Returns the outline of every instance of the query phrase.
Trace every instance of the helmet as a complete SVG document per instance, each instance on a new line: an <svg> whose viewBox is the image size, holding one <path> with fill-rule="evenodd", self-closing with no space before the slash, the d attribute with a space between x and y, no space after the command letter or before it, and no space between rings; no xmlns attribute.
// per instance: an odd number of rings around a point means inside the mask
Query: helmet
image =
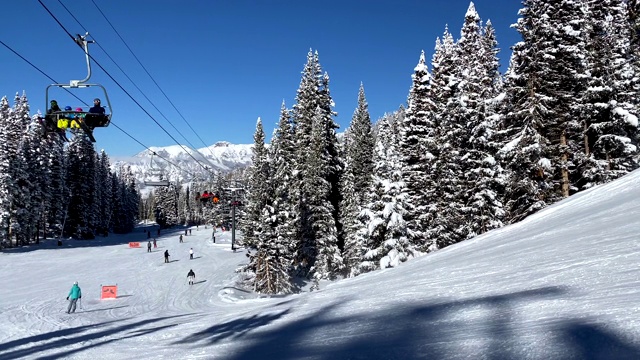
<svg viewBox="0 0 640 360"><path fill-rule="evenodd" d="M84 110L80 107L79 107L75 109L75 111L80 112L81 112Z"/></svg>
<svg viewBox="0 0 640 360"><path fill-rule="evenodd" d="M73 285L74 283L74 285L78 285L78 281L74 281Z"/></svg>
<svg viewBox="0 0 640 360"><path fill-rule="evenodd" d="M67 111L71 111L72 109L72 107L70 106L65 106L64 110Z"/></svg>

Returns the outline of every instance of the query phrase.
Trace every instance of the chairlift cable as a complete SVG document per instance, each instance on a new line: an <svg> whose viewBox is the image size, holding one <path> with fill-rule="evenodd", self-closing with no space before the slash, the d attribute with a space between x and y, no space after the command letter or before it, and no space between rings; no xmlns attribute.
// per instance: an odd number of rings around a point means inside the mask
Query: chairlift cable
<svg viewBox="0 0 640 360"><path fill-rule="evenodd" d="M164 96L174 109L178 113L185 123L198 138L201 142L209 151L211 155L215 157L215 155L210 148L193 128L171 100L155 79L150 73L117 30L107 17L94 0L92 0L94 5L104 18L111 27L116 34L124 44L132 55ZM195 151L199 152L193 144L189 143ZM186 137L182 136L184 137L186 141Z"/></svg>
<svg viewBox="0 0 640 360"><path fill-rule="evenodd" d="M54 79L39 68L27 59L13 49L8 45L1 40L0 39L0 44L1 44L31 66L43 75L53 82L57 82ZM65 88L66 91L77 99L84 104L88 106L88 104L83 100L73 93L68 89Z"/></svg>
<svg viewBox="0 0 640 360"><path fill-rule="evenodd" d="M171 126L191 147L194 151L199 153L207 162L211 166L213 165L208 161L204 155L199 152L195 146L188 139L167 117L154 103L136 83L101 45L100 42L96 41L97 45L116 66L122 73L142 95L160 114ZM94 4L98 10L109 24L131 53L140 65L159 88L159 86L144 66L130 48L129 46L121 36L94 1ZM80 26L84 31L88 33L86 28L60 0L57 0L60 4L67 12ZM212 155L214 155L209 148L205 145L208 148ZM167 97L161 89L159 90Z"/></svg>
<svg viewBox="0 0 640 360"><path fill-rule="evenodd" d="M180 147L186 152L188 156L192 158L196 163L206 171L214 175L216 174L212 172L190 153L183 145L179 143L175 137L171 134L148 112L126 89L90 54L87 54L94 62L97 66L101 68L106 75L148 116ZM55 20L59 25L72 39L76 44L76 39L70 33L60 22L50 10L43 4L41 0L38 0L39 2L45 9Z"/></svg>
<svg viewBox="0 0 640 360"><path fill-rule="evenodd" d="M57 81L12 48L1 40L0 39L0 44L2 45L13 53L31 66L43 75L50 80L55 83ZM147 146L113 122L110 124L114 126L119 130L137 143L145 148L150 151L154 151ZM156 156L164 160L168 163L185 173L192 175L193 177L197 177L198 175L182 168L168 159L156 153ZM87 105L85 102L76 95L67 89L65 89L69 94L73 96L81 102Z"/></svg>

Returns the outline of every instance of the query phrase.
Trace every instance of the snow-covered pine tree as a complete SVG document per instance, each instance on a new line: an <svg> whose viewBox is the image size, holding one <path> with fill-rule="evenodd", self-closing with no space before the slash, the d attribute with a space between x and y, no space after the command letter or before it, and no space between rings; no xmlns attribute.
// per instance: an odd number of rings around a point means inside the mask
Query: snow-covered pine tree
<svg viewBox="0 0 640 360"><path fill-rule="evenodd" d="M117 169L116 173L112 173L112 211L110 227L115 234L127 233L133 230L138 220L139 196L136 184L136 180L129 165L122 165ZM177 217L175 211L173 215L174 221Z"/></svg>
<svg viewBox="0 0 640 360"><path fill-rule="evenodd" d="M583 96L585 74L584 61L586 54L581 30L586 19L581 2L569 0L550 2L535 0L525 0L515 27L524 39L514 46L509 69L506 74L505 89L504 115L500 134L504 145L500 152L509 176L506 192L505 208L510 222L515 222L568 195L570 190L569 173L575 170L570 153L580 153L583 143L581 126L577 121Z"/></svg>
<svg viewBox="0 0 640 360"><path fill-rule="evenodd" d="M277 243L282 247L282 255L288 259L290 270L293 265L294 252L300 247L300 239L297 232L299 228L295 225L300 224L296 217L296 205L294 201L297 197L291 192L294 175L296 156L293 130L291 120L291 113L283 102L281 109L279 121L271 141L270 156L272 163L271 177L273 194L273 208L277 219L274 234L277 239ZM282 291L289 287L285 284Z"/></svg>
<svg viewBox="0 0 640 360"><path fill-rule="evenodd" d="M12 141L17 145L15 149L16 153L10 169L13 181L17 186L12 196L10 230L18 245L27 245L34 236L38 219L41 184L45 181L41 177L42 173L37 161L37 155L34 151L39 141L28 130L28 124L30 123L29 106L25 95L20 96L16 94L11 123L15 132L20 135Z"/></svg>
<svg viewBox="0 0 640 360"><path fill-rule="evenodd" d="M96 178L97 164L93 145L81 131L77 130L71 140L66 150L67 161L66 182L68 185L70 193L64 233L80 239L92 239L95 235L95 230L93 226L96 222L95 204L97 195L96 184Z"/></svg>
<svg viewBox="0 0 640 360"><path fill-rule="evenodd" d="M313 240L308 247L302 249L306 258L311 260L310 273L315 282L314 288L317 288L319 281L325 279L333 279L340 274L343 268L343 263L338 244L337 230L334 215L334 208L330 197L333 184L328 180L332 171L331 165L332 157L329 148L327 136L327 114L322 108L317 107L313 123L311 137L311 146L308 150L308 155L306 163L302 165L305 176L302 181L303 192L306 196L304 200L307 205Z"/></svg>
<svg viewBox="0 0 640 360"><path fill-rule="evenodd" d="M354 186L357 204L362 205L364 202L365 195L372 183L373 165L373 156L375 143L375 139L373 135L372 126L364 90L364 86L361 82L358 94L358 103L356 108L352 117L351 123L347 131L349 133L351 141L349 145L345 147L346 157L349 159L348 170L353 176Z"/></svg>
<svg viewBox="0 0 640 360"><path fill-rule="evenodd" d="M303 72L301 83L297 93L293 114L294 130L294 137L297 150L295 179L292 183L292 195L297 198L293 200L296 205L296 217L299 221L300 246L295 257L295 266L299 274L308 275L311 267L315 263L316 234L317 209L311 209L312 198L317 202L317 194L309 191L317 191L312 187L307 186L317 174L321 173L328 186L328 193L322 192L331 205L331 215L333 219L333 226L337 229L338 208L340 199L339 184L342 168L342 162L339 156L339 146L335 131L338 127L333 118L335 114L332 109L333 103L329 89L329 76L321 70L317 53L310 51ZM313 152L308 150L318 145L322 147L323 159L327 161L322 163L323 169L315 169L316 164L310 158ZM322 139L312 139L312 130L315 122L319 122L317 132Z"/></svg>
<svg viewBox="0 0 640 360"><path fill-rule="evenodd" d="M469 200L471 193L466 178L474 165L475 157L470 159L469 148L470 130L482 121L481 107L482 103L481 93L483 70L477 58L483 49L480 18L472 2L465 15L465 20L461 30L461 36L455 47L450 62L449 76L446 90L434 86L434 92L448 90L448 97L437 97L444 101L437 104L439 109L440 153L437 163L439 176L438 183L441 205L439 211L437 248L442 248L466 239L472 231L468 227L470 213Z"/></svg>
<svg viewBox="0 0 640 360"><path fill-rule="evenodd" d="M640 0L626 0L627 11L627 15L628 15L626 24L628 24L628 33L630 37L629 41L631 46L630 50L631 60L637 68L640 64L640 56L637 54L640 54Z"/></svg>
<svg viewBox="0 0 640 360"><path fill-rule="evenodd" d="M460 142L462 171L461 187L458 198L462 206L463 228L462 232L467 239L495 228L501 227L504 214L503 206L500 200L505 182L502 169L494 157L499 148L494 141L494 134L497 124L494 103L497 96L500 76L497 44L494 31L489 21L483 31L480 26L480 18L472 4L467 12L461 38L458 44L461 62L460 66L462 83L459 88L458 102L459 106L458 121L463 127L462 141Z"/></svg>
<svg viewBox="0 0 640 360"><path fill-rule="evenodd" d="M425 244L425 234L427 229L432 223L428 209L431 199L428 194L435 189L435 182L432 176L434 160L437 155L436 141L436 127L433 101L430 96L430 82L431 78L426 65L424 50L421 55L412 75L412 85L409 92L408 105L405 115L398 127L400 133L402 145L398 150L402 167L403 181L407 188L408 194L406 213L404 218L410 230L409 234L414 244Z"/></svg>
<svg viewBox="0 0 640 360"><path fill-rule="evenodd" d="M247 187L245 215L240 222L240 227L243 232L243 243L246 248L256 248L258 239L260 232L265 231L269 224L261 224L264 206L271 203L273 197L273 193L270 170L270 166L267 148L265 144L265 136L261 119L257 118L256 127L254 134L254 145L252 149L252 164L249 173L249 179Z"/></svg>
<svg viewBox="0 0 640 360"><path fill-rule="evenodd" d="M359 266L351 270L351 275L356 275L360 273L388 267L394 267L419 253L416 246L409 240L407 222L403 219L407 213L406 209L409 196L401 173L403 165L398 152L400 135L394 127L392 116L388 116L379 120L374 157L374 171L373 182L368 196L369 202L360 213L358 220L365 226L356 233L356 240L361 247L360 262Z"/></svg>
<svg viewBox="0 0 640 360"><path fill-rule="evenodd" d="M418 242L421 252L434 251L444 244L449 244L457 241L457 237L453 236L453 231L447 227L448 223L446 216L450 204L455 204L451 196L455 187L450 184L456 181L448 172L449 161L455 155L449 152L450 145L445 141L448 130L447 106L451 103L451 99L454 95L458 82L456 75L457 53L457 45L449 31L446 27L442 39L436 39L435 51L431 61L432 70L428 96L433 104L432 113L432 119L429 126L434 129L425 142L429 164L426 181L431 184L422 201L427 205L424 211L419 213L423 223L428 224L424 230L422 242ZM414 211L409 207L405 207L410 213ZM411 229L410 217L406 217Z"/></svg>
<svg viewBox="0 0 640 360"><path fill-rule="evenodd" d="M12 213L13 196L17 191L17 185L14 179L12 167L15 161L17 145L22 135L16 131L14 124L14 117L13 112L6 97L3 97L0 101L0 224L1 240L4 246L13 246L13 241L10 228Z"/></svg>
<svg viewBox="0 0 640 360"><path fill-rule="evenodd" d="M254 269L255 275L253 282L253 290L258 293L271 294L287 294L292 292L294 288L290 273L291 259L291 253L286 243L282 242L276 233L278 218L276 211L271 205L267 204L262 210L261 216L259 220L262 224L262 231L256 234L257 239L254 243L254 247L248 255L250 260L249 265Z"/></svg>
<svg viewBox="0 0 640 360"><path fill-rule="evenodd" d="M52 177L53 171L48 167L52 149L50 142L42 136L44 132L41 124L38 120L38 115L34 115L31 119L28 129L27 135L30 143L34 144L30 149L30 157L33 161L35 169L32 173L34 187L31 192L31 199L34 204L33 209L35 220L35 237L36 243L39 243L40 235L46 238L47 234L47 217L53 199L55 195L52 188L53 181Z"/></svg>
<svg viewBox="0 0 640 360"><path fill-rule="evenodd" d="M359 216L362 209L369 197L369 192L371 188L371 184L367 187L362 200L362 205L359 204L360 198L358 194L358 190L364 190L355 188L355 182L353 172L349 170L351 161L348 154L345 159L346 168L341 180L341 189L343 196L340 209L342 229L342 237L345 243L342 255L345 268L345 274L349 276L355 276L359 274L359 266L362 261L363 247L366 237L366 232L362 231L365 225L359 220ZM347 130L344 135L343 139L345 147L351 146L352 141L350 132Z"/></svg>
<svg viewBox="0 0 640 360"><path fill-rule="evenodd" d="M329 199L334 209L332 214L337 231L338 241L337 245L342 250L344 246L344 241L341 237L341 224L339 220L340 206L342 199L342 195L340 191L340 183L342 175L344 171L344 162L340 150L341 148L336 133L340 126L333 120L337 113L333 110L334 102L331 96L329 87L330 79L328 73L325 72L320 83L319 96L319 106L322 110L323 117L322 117L324 141L325 150L328 156L327 173L326 178L330 185ZM318 54L316 51L315 55L316 61L319 66Z"/></svg>
<svg viewBox="0 0 640 360"><path fill-rule="evenodd" d="M170 185L156 188L154 192L156 201L155 206L156 207L154 212L157 214L162 214L163 223L159 223L161 227L171 227L179 224L178 197L178 192L174 183L170 183Z"/></svg>
<svg viewBox="0 0 640 360"><path fill-rule="evenodd" d="M292 202L295 206L296 218L298 228L296 232L300 239L299 246L295 260L295 265L301 275L307 275L311 262L310 254L305 249L313 247L313 233L309 220L309 210L305 199L309 196L303 190L302 181L306 176L304 169L311 145L311 132L314 114L319 102L318 95L320 70L311 48L307 56L307 61L303 69L301 81L296 96L296 102L293 107L292 118L294 129L294 138L296 153L295 167L291 184Z"/></svg>
<svg viewBox="0 0 640 360"><path fill-rule="evenodd" d="M584 189L613 180L639 167L636 158L638 153L637 108L633 103L636 99L637 94L633 89L638 76L629 60L630 56L629 29L626 25L627 9L623 0L602 0L600 1L589 1L588 46L589 55L587 59L588 72L586 100L583 106L584 142L583 155L577 165L579 169L573 176L572 182L580 189Z"/></svg>
<svg viewBox="0 0 640 360"><path fill-rule="evenodd" d="M124 207L120 210L124 215L123 229L125 232L129 232L133 230L137 222L137 213L139 196L135 178L130 166L127 166L124 172L119 174L119 180L124 184L125 198ZM178 199L174 200L177 204ZM177 197L177 191L175 191L176 195Z"/></svg>
<svg viewBox="0 0 640 360"><path fill-rule="evenodd" d="M108 234L110 221L111 221L112 209L113 204L111 203L112 195L110 161L106 152L103 149L100 154L98 167L97 170L97 178L98 184L97 188L99 193L99 212L97 228L97 232L104 235Z"/></svg>
<svg viewBox="0 0 640 360"><path fill-rule="evenodd" d="M357 275L359 265L362 260L362 248L364 240L362 229L364 225L359 219L360 211L368 201L373 179L373 157L375 141L363 84L361 83L358 95L358 105L354 112L350 126L345 132L343 137L344 171L341 180L341 186L342 200L340 206L341 237L344 241L343 252L343 258L346 274L353 276Z"/></svg>
<svg viewBox="0 0 640 360"><path fill-rule="evenodd" d="M44 170L47 171L49 180L48 187L48 194L50 197L49 201L45 203L47 207L45 211L47 224L45 230L45 234L49 234L53 236L62 236L63 224L66 218L67 206L69 202L69 189L66 180L67 159L64 152L64 145L57 134L44 136L43 144L46 148L47 154L47 159L44 166Z"/></svg>

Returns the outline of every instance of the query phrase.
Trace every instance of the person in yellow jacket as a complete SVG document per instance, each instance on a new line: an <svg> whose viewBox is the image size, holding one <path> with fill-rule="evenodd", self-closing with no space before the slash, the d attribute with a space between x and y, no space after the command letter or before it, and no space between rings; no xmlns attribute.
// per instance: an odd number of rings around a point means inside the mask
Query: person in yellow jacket
<svg viewBox="0 0 640 360"><path fill-rule="evenodd" d="M71 106L65 106L64 111L64 117L60 117L57 122L57 127L64 130L68 128L79 129L80 125L78 121L82 121L82 114L74 114L72 110ZM78 112L82 112L82 108L78 108L74 111Z"/></svg>

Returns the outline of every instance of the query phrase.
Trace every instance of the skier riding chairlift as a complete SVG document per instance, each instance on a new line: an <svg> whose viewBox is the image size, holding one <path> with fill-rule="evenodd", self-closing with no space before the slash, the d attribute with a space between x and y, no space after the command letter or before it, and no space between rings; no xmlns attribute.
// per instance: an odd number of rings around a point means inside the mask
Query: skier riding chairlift
<svg viewBox="0 0 640 360"><path fill-rule="evenodd" d="M61 110L54 99L51 103L52 106L41 121L45 129L45 133L59 133L65 139L64 132L69 128L80 127L87 136L92 142L96 141L93 135L93 130L98 127L107 127L110 123L112 117L111 104L105 88L99 84L91 84L85 83L91 78L91 70L88 44L93 43L93 40L86 40L89 34L82 36L78 34L75 42L84 49L88 72L87 76L81 80L71 80L69 84L52 84L47 86L45 100L49 105L49 92L51 87L55 87L65 89L74 89L96 87L101 88L108 105L110 112L99 113L79 111L74 111L70 109Z"/></svg>

